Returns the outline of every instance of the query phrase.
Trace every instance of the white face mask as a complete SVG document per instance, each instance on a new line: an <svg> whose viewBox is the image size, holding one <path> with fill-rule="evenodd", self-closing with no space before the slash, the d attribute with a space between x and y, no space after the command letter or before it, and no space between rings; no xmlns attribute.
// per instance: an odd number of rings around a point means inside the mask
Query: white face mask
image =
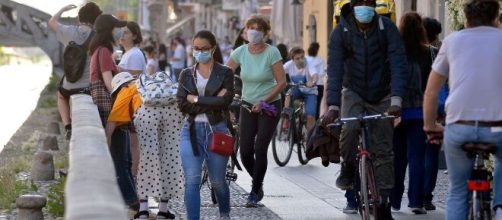
<svg viewBox="0 0 502 220"><path fill-rule="evenodd" d="M251 29L249 30L247 30L247 36L249 43L253 44L257 44L262 42L264 37L264 33L260 31Z"/></svg>

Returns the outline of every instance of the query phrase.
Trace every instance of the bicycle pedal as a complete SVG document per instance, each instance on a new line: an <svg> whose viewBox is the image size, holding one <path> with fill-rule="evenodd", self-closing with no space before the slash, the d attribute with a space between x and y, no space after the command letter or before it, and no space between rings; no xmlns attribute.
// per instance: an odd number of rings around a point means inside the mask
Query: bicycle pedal
<svg viewBox="0 0 502 220"><path fill-rule="evenodd" d="M226 179L230 181L236 181L238 176L236 173L227 173L226 175Z"/></svg>

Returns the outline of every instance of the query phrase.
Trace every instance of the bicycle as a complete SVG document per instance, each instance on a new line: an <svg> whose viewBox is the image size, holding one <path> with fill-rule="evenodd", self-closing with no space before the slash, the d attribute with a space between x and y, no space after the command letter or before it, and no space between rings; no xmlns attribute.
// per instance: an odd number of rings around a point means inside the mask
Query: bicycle
<svg viewBox="0 0 502 220"><path fill-rule="evenodd" d="M368 123L369 121L384 120L390 120L396 118L393 116L382 114L374 114L376 115L371 115L355 117L341 118L333 123L326 125L330 128L335 127L340 127L344 124L352 122L358 122L360 126L359 131L360 141L357 158L358 166L356 184L354 184L360 188L356 194L356 200L358 204L359 212L363 220L370 220L372 214L374 219L376 219L378 215L378 208L375 206L381 203L374 175L374 167L373 167L371 154L368 150L368 136L369 130Z"/></svg>
<svg viewBox="0 0 502 220"><path fill-rule="evenodd" d="M297 145L297 152L298 158L301 164L304 165L308 163L308 160L306 156L306 139L307 131L305 127L306 123L306 118L304 114L304 106L305 104L303 100L294 100L298 102L297 103L296 107L289 116L280 118L279 122L272 138L272 146L273 156L275 161L278 165L282 167L286 165L289 161L291 157L293 149L295 144ZM287 93L287 95L291 95L291 89L295 88L299 88L300 86L304 86L304 84L289 84L290 88ZM282 126L286 123L289 123L289 127Z"/></svg>
<svg viewBox="0 0 502 220"><path fill-rule="evenodd" d="M240 146L239 131L239 120L237 116L236 118L236 113L242 104L241 100L239 95L236 95L230 107L230 110L234 115L230 117L230 124L231 128L230 130L234 138L234 145L233 154L230 159L227 165L226 171L225 178L228 183L229 184L236 181L238 176L234 169L236 168L241 171L242 169L238 161L236 156L238 152ZM206 162L204 162L203 167L201 179L201 183L200 188L206 183L211 193L211 199L213 204L217 204L217 200L214 189L211 186L208 176L208 170ZM244 108L248 109L247 107Z"/></svg>
<svg viewBox="0 0 502 220"><path fill-rule="evenodd" d="M472 194L472 195L469 201L469 214L468 216L469 220L492 220L491 199L492 188L491 188L490 182L493 178L491 173L485 165L485 161L488 159L490 154L495 154L496 150L496 146L494 144L482 143L467 143L462 146L463 151L467 152L468 157L476 159L475 160L471 175L468 181L468 189Z"/></svg>

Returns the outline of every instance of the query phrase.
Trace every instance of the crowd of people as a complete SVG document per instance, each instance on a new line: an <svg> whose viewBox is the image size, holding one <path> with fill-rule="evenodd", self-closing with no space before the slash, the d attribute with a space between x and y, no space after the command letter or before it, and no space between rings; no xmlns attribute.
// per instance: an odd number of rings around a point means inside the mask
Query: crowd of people
<svg viewBox="0 0 502 220"><path fill-rule="evenodd" d="M90 2L79 9L79 25L66 25L59 22L60 14L77 7L72 4L64 7L50 19L49 26L66 47L64 58L71 57L79 62L67 60L64 65L65 73L58 90L58 107L69 139L71 135L71 118L69 112L69 97L74 94L89 94L97 106L115 168L119 187L127 206L136 212L134 219L149 219L148 197L159 199L158 219L174 219L175 215L169 211L168 202L172 199L184 197L187 219L200 219L200 186L203 166L207 166L210 181L218 203L220 219L230 219L230 192L225 176L229 156L215 150L216 134L231 135L229 107L237 94L243 101L239 113L240 159L253 183L245 207L257 207L265 194L263 184L266 175L268 147L277 126L289 127L287 119L279 126L280 117L289 118L295 101L301 99L305 102L306 128L310 130L317 126L324 127L340 118L385 113L397 117L394 121L377 121L370 123L369 137L377 187L380 196L378 204L373 204L379 211L378 219L393 220L391 210L400 210L405 187L404 183L407 167L409 172L408 205L414 214L424 214L437 208L432 202L437 176L439 150L444 146L450 181L445 219L467 219L468 207L467 181L473 161L460 148L466 142L487 142L502 147L502 135L496 128L502 126L501 103L491 98L501 93L499 85L501 64L496 59L502 55L502 30L497 30L500 4L495 0L472 0L463 7L466 17L465 30L450 35L442 43L438 37L442 30L440 22L431 18L423 18L416 12L404 13L397 27L386 15L376 14L376 0L352 0L344 6L327 45L312 42L306 49L279 44L273 47L270 37L271 27L267 19L257 15L248 18L234 43L225 35L218 44L218 36L207 30L199 30L188 43L181 37L175 37L168 47L143 38L139 25L132 21L122 21L109 14L103 14L97 4ZM355 184L359 136L357 124L347 123L342 127L339 139L342 160L340 173L335 185L346 192L347 205L343 213L358 213ZM493 209L502 220L502 204L500 160L502 154L497 150L496 159ZM327 65L318 55L320 47L328 47ZM80 48L89 56L70 56L78 53ZM444 133L444 142L436 138Z"/></svg>

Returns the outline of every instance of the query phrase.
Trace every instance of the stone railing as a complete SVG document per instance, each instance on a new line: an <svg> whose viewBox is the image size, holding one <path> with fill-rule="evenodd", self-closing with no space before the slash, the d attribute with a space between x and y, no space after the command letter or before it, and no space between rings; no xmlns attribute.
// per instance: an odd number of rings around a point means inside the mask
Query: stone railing
<svg viewBox="0 0 502 220"><path fill-rule="evenodd" d="M123 220L127 219L127 213L124 202L119 189L111 156L108 149L104 130L102 126L96 105L93 102L91 97L87 95L75 95L71 96L72 134L69 153L69 175L66 183L65 192L65 200L66 208L65 219L74 220L106 220Z"/></svg>

